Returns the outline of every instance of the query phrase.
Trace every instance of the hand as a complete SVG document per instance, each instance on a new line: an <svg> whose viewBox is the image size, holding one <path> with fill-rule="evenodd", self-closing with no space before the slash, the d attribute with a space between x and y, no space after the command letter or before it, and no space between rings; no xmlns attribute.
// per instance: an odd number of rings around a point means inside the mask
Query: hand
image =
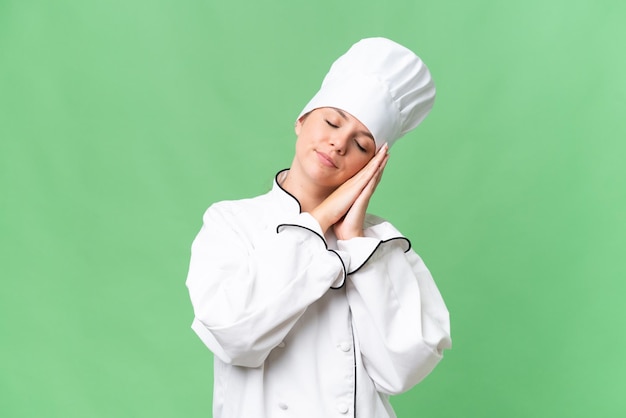
<svg viewBox="0 0 626 418"><path fill-rule="evenodd" d="M356 199L345 215L336 222L333 226L336 237L341 240L346 240L351 238L363 236L363 227L365 216L370 199L381 179L384 169L390 155L386 154L378 169Z"/></svg>
<svg viewBox="0 0 626 418"><path fill-rule="evenodd" d="M347 239L357 236L363 236L363 222L368 203L380 180L388 158L388 147L385 143L365 167L339 187L318 206L309 213L317 219L324 233L330 227L334 225L335 232L339 239Z"/></svg>

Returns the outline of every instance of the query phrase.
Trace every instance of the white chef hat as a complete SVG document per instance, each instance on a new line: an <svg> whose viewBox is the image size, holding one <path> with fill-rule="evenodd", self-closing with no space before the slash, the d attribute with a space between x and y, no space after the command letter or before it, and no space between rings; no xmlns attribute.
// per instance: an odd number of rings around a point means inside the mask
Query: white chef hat
<svg viewBox="0 0 626 418"><path fill-rule="evenodd" d="M428 69L421 59L411 51L405 47L385 38L368 38L359 41L333 63L319 90L300 113L299 118L315 109L323 107L333 107L346 111L363 123L373 135L378 149L386 142L391 146L395 141L414 128L426 117L434 104L435 94L435 86Z"/></svg>

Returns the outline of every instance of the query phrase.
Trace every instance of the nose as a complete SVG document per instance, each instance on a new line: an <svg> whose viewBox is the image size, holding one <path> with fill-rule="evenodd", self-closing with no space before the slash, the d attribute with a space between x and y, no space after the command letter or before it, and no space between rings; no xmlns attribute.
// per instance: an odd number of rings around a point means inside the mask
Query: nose
<svg viewBox="0 0 626 418"><path fill-rule="evenodd" d="M349 138L347 135L339 134L341 133L337 133L330 137L329 143L336 152L340 155L344 155L346 151Z"/></svg>

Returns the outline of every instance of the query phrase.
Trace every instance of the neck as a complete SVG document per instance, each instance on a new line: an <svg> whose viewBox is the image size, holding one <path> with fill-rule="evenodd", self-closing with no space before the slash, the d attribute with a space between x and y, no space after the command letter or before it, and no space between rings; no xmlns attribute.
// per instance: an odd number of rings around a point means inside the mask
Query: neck
<svg viewBox="0 0 626 418"><path fill-rule="evenodd" d="M281 185L284 189L295 197L299 201L302 212L309 212L321 204L335 189L323 187L306 180L304 176L299 175L298 171L293 167L287 172L286 177L282 180Z"/></svg>

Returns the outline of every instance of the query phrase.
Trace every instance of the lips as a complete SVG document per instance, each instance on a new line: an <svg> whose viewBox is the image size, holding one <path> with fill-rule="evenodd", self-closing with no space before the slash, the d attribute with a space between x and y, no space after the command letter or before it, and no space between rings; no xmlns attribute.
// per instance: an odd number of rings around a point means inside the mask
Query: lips
<svg viewBox="0 0 626 418"><path fill-rule="evenodd" d="M333 168L337 168L337 167L333 159L328 155L322 152L318 151L316 151L317 156L322 165Z"/></svg>

